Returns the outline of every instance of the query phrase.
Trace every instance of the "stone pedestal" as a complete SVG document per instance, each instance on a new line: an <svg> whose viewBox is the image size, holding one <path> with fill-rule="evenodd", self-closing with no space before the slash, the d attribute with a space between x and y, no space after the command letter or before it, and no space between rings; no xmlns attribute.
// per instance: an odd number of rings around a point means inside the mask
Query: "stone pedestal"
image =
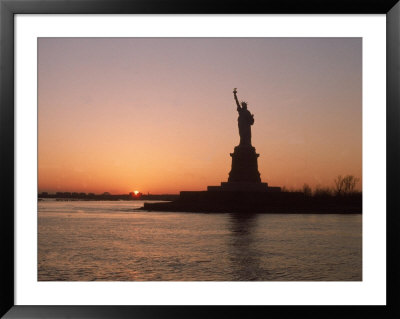
<svg viewBox="0 0 400 319"><path fill-rule="evenodd" d="M229 174L228 183L233 182L260 183L261 181L260 174L258 170L258 160L259 154L257 154L254 147L250 145L240 145L234 148L234 153L229 154L232 158L232 163L231 170Z"/></svg>
<svg viewBox="0 0 400 319"><path fill-rule="evenodd" d="M213 192L217 191L238 192L263 192L270 191L267 183L262 183L258 169L258 160L259 154L257 154L255 148L250 145L240 145L235 147L234 152L230 154L232 158L232 163L231 170L229 174L228 182L222 182L220 186L208 186L207 190ZM280 190L274 188L274 191L281 191Z"/></svg>

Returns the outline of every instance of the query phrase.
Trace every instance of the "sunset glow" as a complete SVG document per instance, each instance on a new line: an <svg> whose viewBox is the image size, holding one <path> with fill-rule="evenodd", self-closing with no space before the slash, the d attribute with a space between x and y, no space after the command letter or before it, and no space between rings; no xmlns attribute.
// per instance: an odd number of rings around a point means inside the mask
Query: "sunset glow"
<svg viewBox="0 0 400 319"><path fill-rule="evenodd" d="M362 38L75 38L39 38L38 87L38 168L39 192L56 192L61 191L127 194L133 190L153 194L177 193L182 190L205 190L208 185L218 185L227 180L231 162L230 154L239 141L236 106L231 91L237 87L239 100L247 101L250 112L254 114L255 122L252 128L252 143L259 154L258 163L262 181L272 186L302 187L305 182L311 186L332 186L335 176L350 174L362 179Z"/></svg>

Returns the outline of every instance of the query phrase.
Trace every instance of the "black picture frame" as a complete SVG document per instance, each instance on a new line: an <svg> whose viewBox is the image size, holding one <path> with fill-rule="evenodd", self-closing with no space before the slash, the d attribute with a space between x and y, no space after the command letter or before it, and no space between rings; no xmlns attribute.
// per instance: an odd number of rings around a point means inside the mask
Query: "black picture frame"
<svg viewBox="0 0 400 319"><path fill-rule="evenodd" d="M365 315L377 318L400 318L398 303L399 297L399 251L396 245L399 241L399 207L398 192L400 153L399 141L400 133L400 66L399 62L400 50L400 0L289 0L257 1L218 1L150 0L69 0L40 1L36 0L0 0L1 37L0 120L0 179L2 187L0 194L1 243L0 314L6 318L156 318L176 317L189 318L212 316L225 317L233 315L241 317L295 317L325 317L344 318ZM386 113L387 135L386 139L387 154L387 212L387 306L219 306L37 306L23 306L14 304L14 140L14 14L54 14L146 14L276 14L385 14L387 23L386 34L387 44L387 102Z"/></svg>

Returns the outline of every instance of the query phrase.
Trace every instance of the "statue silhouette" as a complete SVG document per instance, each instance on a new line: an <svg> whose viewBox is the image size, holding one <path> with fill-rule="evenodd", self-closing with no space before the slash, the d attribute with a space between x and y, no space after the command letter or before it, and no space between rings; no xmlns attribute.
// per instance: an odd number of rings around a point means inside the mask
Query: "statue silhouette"
<svg viewBox="0 0 400 319"><path fill-rule="evenodd" d="M237 106L237 110L239 114L238 121L239 132L240 138L240 146L251 146L251 127L254 123L254 115L250 113L248 109L247 108L247 103L243 101L241 102L241 106L240 104L237 97L237 92L236 87L233 92L234 94L234 98L236 102Z"/></svg>

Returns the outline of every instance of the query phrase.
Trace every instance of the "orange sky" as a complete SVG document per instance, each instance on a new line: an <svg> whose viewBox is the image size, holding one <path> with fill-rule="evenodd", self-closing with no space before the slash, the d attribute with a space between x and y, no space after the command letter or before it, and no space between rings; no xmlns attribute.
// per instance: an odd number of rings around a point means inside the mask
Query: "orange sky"
<svg viewBox="0 0 400 319"><path fill-rule="evenodd" d="M231 163L230 154L239 141L236 107L231 90L237 86L239 100L247 100L249 111L255 115L255 123L252 127L253 144L260 155L258 162L262 180L272 186L299 188L306 182L313 187L317 185L332 186L335 176L349 174L362 178L362 38L71 38L39 38L39 79L39 99L38 112L39 192L70 191L121 194L136 190L146 193L177 193L181 190L205 190L208 185L219 185L221 181L227 181Z"/></svg>

